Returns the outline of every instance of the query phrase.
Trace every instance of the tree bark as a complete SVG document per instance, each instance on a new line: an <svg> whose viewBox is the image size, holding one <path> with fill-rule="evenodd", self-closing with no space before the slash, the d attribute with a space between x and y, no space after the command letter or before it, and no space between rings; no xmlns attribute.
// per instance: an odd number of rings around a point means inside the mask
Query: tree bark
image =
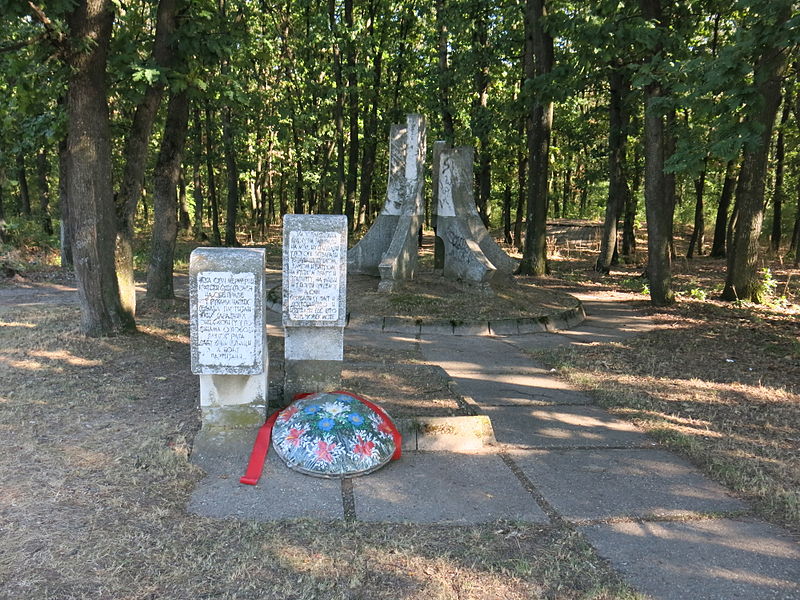
<svg viewBox="0 0 800 600"><path fill-rule="evenodd" d="M617 244L618 221L627 196L627 184L625 176L625 167L629 116L625 106L626 97L630 90L630 83L619 65L611 69L609 76L610 90L609 119L609 190L600 252L594 269L605 274L610 272Z"/></svg>
<svg viewBox="0 0 800 600"><path fill-rule="evenodd" d="M162 98L164 87L164 81L160 79L148 87L135 110L133 120L125 142L123 174L116 205L117 225L116 248L116 266L117 276L123 308L131 314L135 315L136 301L133 249L135 230L135 218L138 205L141 200L149 145L153 126ZM153 60L158 67L164 69L169 68L174 60L174 37L177 24L177 0L160 0L157 8L156 29L152 52Z"/></svg>
<svg viewBox="0 0 800 600"><path fill-rule="evenodd" d="M473 35L473 49L477 54L474 77L475 89L472 111L472 126L473 134L478 140L478 147L477 158L478 163L477 182L477 209L487 229L490 224L490 206L492 153L490 136L492 127L491 114L488 108L488 90L490 82L490 49L488 35L489 6L485 0L481 0L476 7Z"/></svg>
<svg viewBox="0 0 800 600"><path fill-rule="evenodd" d="M336 94L334 106L334 118L337 158L336 167L336 189L334 198L333 209L333 214L344 214L347 190L346 189L345 154L344 125L344 89L341 50L339 41L335 0L328 0L328 16L332 39L332 47L334 63L334 79ZM298 172L302 172L302 167L298 165ZM302 197L299 202L302 206Z"/></svg>
<svg viewBox="0 0 800 600"><path fill-rule="evenodd" d="M546 230L548 199L549 151L553 117L553 104L552 100L533 97L527 100L528 122L527 140L528 160L527 212L526 235L522 260L518 269L518 274L540 276L547 273L546 250ZM525 75L528 80L548 74L552 70L554 50L553 39L543 28L542 19L546 14L545 0L526 0L525 21L525 52L524 61Z"/></svg>
<svg viewBox="0 0 800 600"><path fill-rule="evenodd" d="M194 207L194 236L195 240L202 241L207 239L203 229L203 217L204 203L202 177L201 171L202 167L202 145L203 137L199 106L194 106L192 113L193 143L192 172L192 180Z"/></svg>
<svg viewBox="0 0 800 600"><path fill-rule="evenodd" d="M356 228L366 225L371 221L370 203L372 192L378 140L378 114L382 76L384 37L383 33L375 52L373 63L371 105L368 118L366 122L364 136L365 142L361 166L361 182L359 196L359 207ZM374 36L373 26L375 19L373 14L369 27L370 37Z"/></svg>
<svg viewBox="0 0 800 600"><path fill-rule="evenodd" d="M188 93L185 89L170 96L162 141L154 173L154 220L151 243L151 254L147 277L147 298L169 299L174 298L173 279L174 250L178 227L177 213L178 209L177 187L179 183L182 159L188 127L189 104Z"/></svg>
<svg viewBox="0 0 800 600"><path fill-rule="evenodd" d="M112 0L84 0L76 4L67 18L69 37L73 50L67 59L70 70L67 99L68 141L67 176L71 226L73 233L73 253L81 316L80 330L85 335L92 337L113 335L134 330L135 322L131 313L123 309L115 272L114 247L116 228L113 193L109 115L106 91L106 68L114 14ZM84 42L87 38L94 42L87 48Z"/></svg>
<svg viewBox="0 0 800 600"><path fill-rule="evenodd" d="M759 288L756 284L758 257L758 244L764 212L764 196L768 163L769 145L780 100L780 91L787 61L787 50L767 45L762 51L754 66L753 90L759 101L757 108L747 115L746 121L760 127L761 132L756 140L745 145L736 193L736 217L728 250L727 275L722 300L764 301L759 295ZM785 1L777 13L775 27L779 28L784 26L790 15L791 3Z"/></svg>

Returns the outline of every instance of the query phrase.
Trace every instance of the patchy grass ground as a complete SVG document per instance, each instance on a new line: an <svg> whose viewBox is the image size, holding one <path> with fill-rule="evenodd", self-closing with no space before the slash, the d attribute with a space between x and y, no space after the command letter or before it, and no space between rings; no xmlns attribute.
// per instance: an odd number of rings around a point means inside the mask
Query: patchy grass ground
<svg viewBox="0 0 800 600"><path fill-rule="evenodd" d="M750 501L762 517L800 534L800 306L800 274L777 261L763 263L769 269L773 296L771 306L723 303L715 300L724 283L725 261L703 258L676 263L675 287L679 292L677 305L666 309L651 309L646 295L632 296L631 304L648 311L659 326L656 330L619 344L601 344L539 353L537 357L559 368L562 375L593 395L613 413L637 423L670 448L682 454L715 479ZM593 253L574 253L568 257L555 257L554 271L585 290L605 288L640 292L646 282L638 277L642 265L622 266L606 277L592 272Z"/></svg>
<svg viewBox="0 0 800 600"><path fill-rule="evenodd" d="M58 305L3 308L0 312L0 543L0 597L29 600L110 599L359 599L363 598L518 599L614 599L637 598L576 533L565 527L500 522L478 527L445 527L309 521L292 521L269 524L200 518L184 511L190 491L202 475L187 459L198 424L197 383L189 370L187 306L178 302L158 308L142 306L137 335L87 341L77 333L78 307Z"/></svg>

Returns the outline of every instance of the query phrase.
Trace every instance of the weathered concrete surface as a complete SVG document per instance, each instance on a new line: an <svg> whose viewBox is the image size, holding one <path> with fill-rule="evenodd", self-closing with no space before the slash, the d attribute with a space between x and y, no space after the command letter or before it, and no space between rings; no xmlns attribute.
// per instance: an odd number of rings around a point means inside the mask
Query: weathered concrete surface
<svg viewBox="0 0 800 600"><path fill-rule="evenodd" d="M274 452L270 451L260 483L256 486L239 484L239 478L244 474L257 429L239 430L223 432L200 432L196 438L193 447L192 462L208 474L195 490L188 506L188 511L207 517L265 521L302 517L324 519L343 519L343 510L340 481L306 476L288 469Z"/></svg>
<svg viewBox="0 0 800 600"><path fill-rule="evenodd" d="M612 447L651 447L656 445L654 441L630 423L614 418L606 411L593 406L569 405L528 407L524 406L483 406L482 411L497 429L497 442L524 447L541 448Z"/></svg>
<svg viewBox="0 0 800 600"><path fill-rule="evenodd" d="M503 466L502 460L495 454L408 453L399 461L391 463L373 475L353 480L356 519L366 521L471 524L506 519L546 523L547 518L513 474Z"/></svg>
<svg viewBox="0 0 800 600"><path fill-rule="evenodd" d="M619 518L670 517L688 517L711 513L728 513L747 509L746 505L730 495L720 486L707 479L684 461L672 454L661 450L515 450L508 451L519 466L560 514L573 521Z"/></svg>
<svg viewBox="0 0 800 600"><path fill-rule="evenodd" d="M607 558L634 586L657 600L795 600L800 597L800 546L777 527L753 520L714 519L679 522L624 522L586 526L579 529L603 557Z"/></svg>

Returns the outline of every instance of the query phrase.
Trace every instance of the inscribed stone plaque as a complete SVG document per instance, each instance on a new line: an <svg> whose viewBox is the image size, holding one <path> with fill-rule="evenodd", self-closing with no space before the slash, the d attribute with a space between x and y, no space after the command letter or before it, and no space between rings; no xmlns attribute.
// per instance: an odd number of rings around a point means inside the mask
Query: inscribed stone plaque
<svg viewBox="0 0 800 600"><path fill-rule="evenodd" d="M322 215L286 215L284 227L283 276L283 316L285 325L300 326L322 326L343 327L346 313L345 306L347 252L346 245L346 218L342 216Z"/></svg>
<svg viewBox="0 0 800 600"><path fill-rule="evenodd" d="M341 261L341 236L335 232L305 231L290 231L289 236L287 254L287 278L284 289L287 295L287 307L289 319L299 321L337 321L339 308L339 277L338 268Z"/></svg>
<svg viewBox="0 0 800 600"><path fill-rule="evenodd" d="M238 249L202 248L194 251L190 260L190 287L192 371L197 374L251 375L261 373L264 369L265 327L263 309L263 283L264 249Z"/></svg>
<svg viewBox="0 0 800 600"><path fill-rule="evenodd" d="M256 285L254 273L236 273L220 271L208 271L197 275L197 294L198 302L197 335L195 341L198 351L198 360L201 365L240 366L251 366L256 361L255 348L256 327L254 311Z"/></svg>

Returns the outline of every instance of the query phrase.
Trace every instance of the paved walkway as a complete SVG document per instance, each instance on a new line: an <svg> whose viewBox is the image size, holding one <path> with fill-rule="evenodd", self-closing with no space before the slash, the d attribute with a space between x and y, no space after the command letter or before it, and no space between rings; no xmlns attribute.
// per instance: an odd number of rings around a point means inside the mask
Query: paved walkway
<svg viewBox="0 0 800 600"><path fill-rule="evenodd" d="M524 350L601 341L619 341L654 327L650 320L618 302L584 295L587 320L576 329L559 333L502 337L418 336L388 335L346 330L347 343L393 348L417 344L427 360L442 367L491 419L498 445L478 453L406 452L402 459L367 477L341 481L312 478L288 471L272 453L259 486L240 486L236 480L249 452L252 436L233 433L224 438L197 441L195 459L209 474L193 495L190 510L207 516L270 519L305 517L387 522L470 524L505 519L533 522L557 522L575 528L638 589L657 599L800 599L800 549L785 531L751 517L749 507L627 422L616 419L540 365L535 364Z"/></svg>

